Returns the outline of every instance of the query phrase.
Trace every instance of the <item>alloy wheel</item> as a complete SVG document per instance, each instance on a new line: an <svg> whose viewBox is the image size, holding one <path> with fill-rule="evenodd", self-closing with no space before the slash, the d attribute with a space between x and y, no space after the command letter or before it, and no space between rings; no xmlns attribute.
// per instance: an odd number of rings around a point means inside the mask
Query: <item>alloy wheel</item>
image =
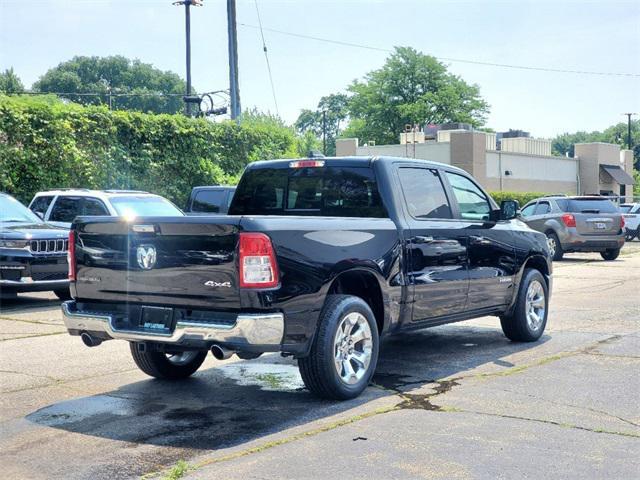
<svg viewBox="0 0 640 480"><path fill-rule="evenodd" d="M337 329L334 341L334 364L337 372L341 380L346 384L352 385L360 381L368 371L371 360L373 343L372 338L372 333L367 320L361 313L353 312L346 315L340 322Z"/></svg>

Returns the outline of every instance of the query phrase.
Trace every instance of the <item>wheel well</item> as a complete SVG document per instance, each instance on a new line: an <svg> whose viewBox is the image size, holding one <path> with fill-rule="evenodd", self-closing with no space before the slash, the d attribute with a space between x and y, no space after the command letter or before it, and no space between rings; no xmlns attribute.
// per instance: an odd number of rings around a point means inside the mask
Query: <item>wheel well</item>
<svg viewBox="0 0 640 480"><path fill-rule="evenodd" d="M549 270L547 262L543 257L535 256L528 259L525 264L525 268L535 269L541 272L545 278L549 275Z"/></svg>
<svg viewBox="0 0 640 480"><path fill-rule="evenodd" d="M381 288L375 275L371 273L360 271L348 271L341 274L335 279L327 294L340 294L353 295L362 298L370 307L375 317L379 333L382 333L384 325L384 306Z"/></svg>

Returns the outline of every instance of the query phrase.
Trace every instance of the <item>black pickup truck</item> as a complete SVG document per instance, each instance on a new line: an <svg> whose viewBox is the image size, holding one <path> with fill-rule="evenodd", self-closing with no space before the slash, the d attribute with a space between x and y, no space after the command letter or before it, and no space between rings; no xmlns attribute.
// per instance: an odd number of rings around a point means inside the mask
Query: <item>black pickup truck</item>
<svg viewBox="0 0 640 480"><path fill-rule="evenodd" d="M337 399L353 398L365 389L375 371L381 337L403 330L424 328L489 315L499 316L504 334L513 341L536 341L545 330L552 279L552 268L545 235L534 231L519 220L517 202L503 202L500 208L466 172L447 165L419 160L376 157L260 161L247 166L226 217L149 217L126 221L116 218L80 217L75 220L70 235L72 300L62 305L66 325L71 335L80 335L89 347L110 339L129 340L133 357L140 369L154 377L174 379L188 377L199 368L209 350L220 360L234 353L245 360L269 351L296 356L305 385L318 396Z"/></svg>

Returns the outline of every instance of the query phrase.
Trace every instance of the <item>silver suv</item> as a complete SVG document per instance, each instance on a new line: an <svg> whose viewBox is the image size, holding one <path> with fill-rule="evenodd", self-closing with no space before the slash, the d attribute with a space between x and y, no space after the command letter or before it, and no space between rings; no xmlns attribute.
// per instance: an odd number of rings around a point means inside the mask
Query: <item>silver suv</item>
<svg viewBox="0 0 640 480"><path fill-rule="evenodd" d="M600 196L547 196L529 202L521 210L521 218L531 228L546 234L550 252L555 260L562 260L564 253L577 252L599 252L604 260L616 260L625 241L625 220L617 206L606 197Z"/></svg>

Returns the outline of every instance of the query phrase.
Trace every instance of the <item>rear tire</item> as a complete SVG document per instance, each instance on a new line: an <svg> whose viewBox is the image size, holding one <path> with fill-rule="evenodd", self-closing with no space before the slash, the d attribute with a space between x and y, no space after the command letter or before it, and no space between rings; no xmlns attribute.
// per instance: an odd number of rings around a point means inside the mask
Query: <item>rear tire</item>
<svg viewBox="0 0 640 480"><path fill-rule="evenodd" d="M170 355L163 352L153 351L139 351L137 342L130 342L130 348L133 359L139 369L148 375L160 379L176 380L187 378L197 371L204 361L207 355L207 351L184 351L180 356L176 355Z"/></svg>
<svg viewBox="0 0 640 480"><path fill-rule="evenodd" d="M69 288L64 288L66 289L62 289L54 290L54 293L59 299L64 301L72 299L71 294Z"/></svg>
<svg viewBox="0 0 640 480"><path fill-rule="evenodd" d="M548 316L548 288L545 280L540 271L533 269L526 269L521 280L516 303L512 312L508 315L504 315L500 317L502 329L506 337L513 341L520 342L532 342L538 340L545 330Z"/></svg>
<svg viewBox="0 0 640 480"><path fill-rule="evenodd" d="M607 261L612 261L618 258L620 251L620 249L610 249L600 253L603 259Z"/></svg>
<svg viewBox="0 0 640 480"><path fill-rule="evenodd" d="M375 318L368 304L359 297L347 295L328 295L319 318L319 324L309 355L298 360L299 369L305 385L313 394L323 398L338 400L345 400L357 397L366 389L375 371L379 348L379 337Z"/></svg>
<svg viewBox="0 0 640 480"><path fill-rule="evenodd" d="M553 261L561 261L564 255L564 251L558 237L556 233L551 231L546 233L547 238L547 242Z"/></svg>
<svg viewBox="0 0 640 480"><path fill-rule="evenodd" d="M631 242L636 236L638 236L640 229L636 230L628 230L628 228L625 232L625 239L627 242Z"/></svg>

